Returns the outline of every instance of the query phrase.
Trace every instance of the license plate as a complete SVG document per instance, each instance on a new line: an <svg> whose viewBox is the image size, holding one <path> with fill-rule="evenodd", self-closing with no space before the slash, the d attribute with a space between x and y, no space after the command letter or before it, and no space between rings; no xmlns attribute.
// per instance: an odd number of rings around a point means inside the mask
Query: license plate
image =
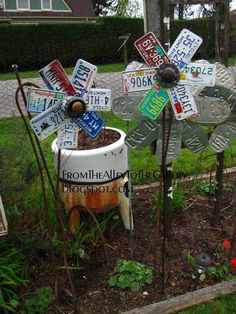
<svg viewBox="0 0 236 314"><path fill-rule="evenodd" d="M112 110L115 115L120 118L127 121L135 119L141 120L148 119L145 115L140 112L137 107L143 99L143 95L133 95L131 96L125 95L114 98L112 104Z"/></svg>
<svg viewBox="0 0 236 314"><path fill-rule="evenodd" d="M184 69L183 69L181 74L180 75L180 84L190 85L195 85L214 86L215 84L216 70L216 66L212 64L189 63Z"/></svg>
<svg viewBox="0 0 236 314"><path fill-rule="evenodd" d="M84 99L87 105L87 110L90 111L110 111L111 109L111 90L107 89L90 89L90 90L84 97Z"/></svg>
<svg viewBox="0 0 236 314"><path fill-rule="evenodd" d="M236 135L236 126L235 122L227 122L227 123L220 125L217 126L212 134L210 139L209 140L209 144L215 152L219 153L224 151L227 147L229 144L230 140L234 138Z"/></svg>
<svg viewBox="0 0 236 314"><path fill-rule="evenodd" d="M40 113L46 110L59 103L62 103L65 98L67 94L65 93L53 91L42 89L31 88L29 91L28 95L27 104L27 108L28 112L39 113Z"/></svg>
<svg viewBox="0 0 236 314"><path fill-rule="evenodd" d="M94 112L85 112L82 116L77 119L74 120L75 122L76 123L82 128L92 137L96 137L97 133L98 134L105 124L105 122L99 115Z"/></svg>
<svg viewBox="0 0 236 314"><path fill-rule="evenodd" d="M159 125L153 121L149 120L145 120L147 121L141 121L138 126L130 131L125 138L125 143L129 148L137 150L140 150L144 148L150 144L153 140L157 139L159 130Z"/></svg>
<svg viewBox="0 0 236 314"><path fill-rule="evenodd" d="M193 33L187 29L183 29L178 36L168 52L168 56L171 62L172 63L176 65L180 69L181 69L187 65L200 46L202 42L202 38Z"/></svg>
<svg viewBox="0 0 236 314"><path fill-rule="evenodd" d="M75 89L78 96L82 97L88 92L92 85L96 74L97 72L97 67L94 65L82 59L79 59L76 64L75 68L73 72L71 81Z"/></svg>
<svg viewBox="0 0 236 314"><path fill-rule="evenodd" d="M141 112L150 118L154 120L158 117L168 102L169 101L169 97L167 92L162 88L160 86L157 82L149 91L143 99L139 105L138 108Z"/></svg>
<svg viewBox="0 0 236 314"><path fill-rule="evenodd" d="M71 95L75 95L76 91L69 80L60 63L58 60L55 60L49 64L38 72L49 89L57 91L69 93L67 94Z"/></svg>
<svg viewBox="0 0 236 314"><path fill-rule="evenodd" d="M184 120L182 122L183 129L182 136L182 140L186 147L193 151L194 152L200 152L204 150L208 145L208 137L207 132L205 132L203 128L197 124L190 121Z"/></svg>
<svg viewBox="0 0 236 314"><path fill-rule="evenodd" d="M217 62L216 63L216 84L218 85L222 85L227 88L231 89L234 91L236 91L236 85L235 80L231 71L221 63Z"/></svg>
<svg viewBox="0 0 236 314"><path fill-rule="evenodd" d="M62 108L61 104L59 103L38 115L34 117L34 118L30 120L30 124L33 130L39 139L42 140L60 128L69 121L70 121L70 118L66 112Z"/></svg>
<svg viewBox="0 0 236 314"><path fill-rule="evenodd" d="M146 68L148 69L144 69L133 71L126 71L122 72L122 79L124 92L130 92L146 90L150 89L154 84L157 79L157 73L156 68Z"/></svg>
<svg viewBox="0 0 236 314"><path fill-rule="evenodd" d="M198 112L194 99L188 86L177 84L177 85L169 89L168 88L168 93L171 100L171 104L176 118L178 120L182 120L188 118L190 118L196 116Z"/></svg>
<svg viewBox="0 0 236 314"><path fill-rule="evenodd" d="M169 63L170 61L164 49L158 40L152 32L149 32L142 37L137 40L134 44L137 50L138 50L142 57L145 61L150 67L157 67L165 63Z"/></svg>
<svg viewBox="0 0 236 314"><path fill-rule="evenodd" d="M66 123L62 128L58 130L57 143L58 148L71 149L76 149L78 146L78 130L79 130L78 126L74 123Z"/></svg>
<svg viewBox="0 0 236 314"><path fill-rule="evenodd" d="M211 97L204 97L196 96L195 99L197 106L198 110L198 114L194 119L193 117L192 121L195 122L202 124L213 125L217 125L220 123L222 123L230 117L230 106L227 102L222 99L219 99Z"/></svg>
<svg viewBox="0 0 236 314"><path fill-rule="evenodd" d="M8 232L8 225L5 212L1 197L1 194L0 197L0 236L3 236L7 234Z"/></svg>
<svg viewBox="0 0 236 314"><path fill-rule="evenodd" d="M180 122L179 124L176 120L172 120L171 128L169 136L169 140L166 158L166 164L168 164L175 160L179 155L181 151L181 146L182 126ZM163 129L163 125L162 127L163 122L161 120L160 126L160 130L158 136L156 148L156 155L157 161L159 165L162 165L162 150L163 146L162 143L163 135L162 137ZM167 140L167 136L169 131L169 124L166 123L165 130L164 129L165 135L165 141Z"/></svg>

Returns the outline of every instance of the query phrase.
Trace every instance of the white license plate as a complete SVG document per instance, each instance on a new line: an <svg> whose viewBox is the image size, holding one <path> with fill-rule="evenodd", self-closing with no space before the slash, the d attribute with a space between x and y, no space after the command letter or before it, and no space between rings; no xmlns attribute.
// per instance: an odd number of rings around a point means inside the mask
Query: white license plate
<svg viewBox="0 0 236 314"><path fill-rule="evenodd" d="M203 63L205 64L197 63L190 63L183 69L180 75L180 84L190 85L196 85L213 86L215 85L216 73L216 66L213 64L209 64Z"/></svg>
<svg viewBox="0 0 236 314"><path fill-rule="evenodd" d="M150 89L154 84L157 79L157 73L156 68L146 68L148 69L143 69L132 71L126 71L122 72L122 79L124 92L130 92L146 90Z"/></svg>
<svg viewBox="0 0 236 314"><path fill-rule="evenodd" d="M62 103L65 98L67 94L65 93L53 91L42 89L30 88L29 93L28 91L27 108L28 112L39 113L40 113L46 110L59 103Z"/></svg>
<svg viewBox="0 0 236 314"><path fill-rule="evenodd" d="M175 64L180 69L181 69L187 65L200 46L202 42L202 38L193 33L187 29L183 29L173 44L168 52L168 56L170 59L171 63Z"/></svg>
<svg viewBox="0 0 236 314"><path fill-rule="evenodd" d="M68 115L62 108L61 104L58 104L36 116L32 119L30 120L30 124L33 130L39 139L42 140L60 128L69 121L70 121L70 117Z"/></svg>
<svg viewBox="0 0 236 314"><path fill-rule="evenodd" d="M72 122L73 123L66 123L62 128L58 130L57 143L58 148L69 149L76 149L78 146L78 129L79 131L78 125Z"/></svg>
<svg viewBox="0 0 236 314"><path fill-rule="evenodd" d="M84 97L84 99L87 105L87 110L90 111L110 111L111 109L111 90L107 89L90 89L90 90Z"/></svg>
<svg viewBox="0 0 236 314"><path fill-rule="evenodd" d="M172 107L176 118L178 120L182 120L188 118L194 117L198 114L197 108L189 87L184 85L177 84L176 86L169 89L168 88L168 93L170 98Z"/></svg>
<svg viewBox="0 0 236 314"><path fill-rule="evenodd" d="M1 197L1 194L0 196L0 236L6 235L8 232L8 225L5 212Z"/></svg>
<svg viewBox="0 0 236 314"><path fill-rule="evenodd" d="M93 83L95 76L97 72L97 67L94 65L82 59L79 59L76 64L75 68L73 72L71 81L75 89L78 96L83 97L85 93L87 93L90 89Z"/></svg>
<svg viewBox="0 0 236 314"><path fill-rule="evenodd" d="M55 60L49 64L45 67L39 71L39 73L47 87L52 90L63 92L65 92L72 96L76 94L76 92L60 63L58 60Z"/></svg>

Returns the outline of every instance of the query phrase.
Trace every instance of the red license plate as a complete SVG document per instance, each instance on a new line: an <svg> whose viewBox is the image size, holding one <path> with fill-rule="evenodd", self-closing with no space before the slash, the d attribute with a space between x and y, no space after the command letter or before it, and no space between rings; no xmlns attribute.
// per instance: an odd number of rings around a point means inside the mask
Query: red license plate
<svg viewBox="0 0 236 314"><path fill-rule="evenodd" d="M147 64L151 67L157 67L165 63L170 63L170 61L166 54L164 49L163 48L160 43L152 32L149 32L135 42L134 44L137 49Z"/></svg>
<svg viewBox="0 0 236 314"><path fill-rule="evenodd" d="M55 60L49 64L45 67L39 71L39 73L45 83L50 90L53 90L67 93L70 95L76 95L76 91L67 76L58 60Z"/></svg>

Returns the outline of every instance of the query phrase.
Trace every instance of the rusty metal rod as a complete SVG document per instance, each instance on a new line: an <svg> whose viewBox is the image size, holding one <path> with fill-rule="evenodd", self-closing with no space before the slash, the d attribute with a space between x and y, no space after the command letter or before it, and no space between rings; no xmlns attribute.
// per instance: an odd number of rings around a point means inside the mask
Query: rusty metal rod
<svg viewBox="0 0 236 314"><path fill-rule="evenodd" d="M59 199L59 178L61 163L61 149L58 149L57 171L57 180L56 189L57 203L56 201L57 212L62 233L62 251L64 263L67 275L71 289L73 297L74 307L74 313L78 314L77 301L77 293L75 287L73 283L71 272L68 265L68 260L66 254L66 243L67 239L66 228L63 218L62 209Z"/></svg>
<svg viewBox="0 0 236 314"><path fill-rule="evenodd" d="M67 221L69 220L70 216L75 209L77 209L77 210L81 208L83 210L87 211L90 215L94 221L97 226L99 233L103 243L105 259L105 263L107 263L108 259L108 256L106 248L106 244L104 236L102 231L100 227L100 225L96 217L91 210L86 207L79 205L74 205L69 211L67 215Z"/></svg>
<svg viewBox="0 0 236 314"><path fill-rule="evenodd" d="M31 133L30 129L23 113L20 106L19 99L19 95L20 89L23 87L19 86L16 91L15 95L15 99L16 105L22 119L31 143L38 167L40 176L42 189L43 195L45 214L45 219L48 227L50 240L50 249L52 256L53 260L55 260L55 256L52 244L52 228L51 223L49 217L47 202L46 192L43 174L43 170L40 161L36 147ZM25 83L24 86L32 86L31 83Z"/></svg>
<svg viewBox="0 0 236 314"><path fill-rule="evenodd" d="M40 155L48 178L50 186L55 198L57 197L55 195L56 193L51 176L48 168L47 163L44 156L40 142L36 135L34 134L35 139ZM21 80L18 69L18 65L13 64L12 67L16 76L16 78L18 82L24 103L26 109L27 107L27 99L24 91L24 87L25 85ZM31 113L27 111L27 115L31 121L32 117ZM33 83L29 83L32 84L27 86L32 86L38 88L39 88L39 86Z"/></svg>

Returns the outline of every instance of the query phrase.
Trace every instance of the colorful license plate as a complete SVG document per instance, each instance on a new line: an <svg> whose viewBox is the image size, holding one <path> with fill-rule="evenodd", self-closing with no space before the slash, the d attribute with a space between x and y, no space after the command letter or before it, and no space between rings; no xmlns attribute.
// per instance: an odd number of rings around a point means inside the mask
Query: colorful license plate
<svg viewBox="0 0 236 314"><path fill-rule="evenodd" d="M182 120L188 118L194 117L196 116L198 112L194 99L188 86L177 84L177 85L167 90L170 98L172 107L176 118L178 120Z"/></svg>
<svg viewBox="0 0 236 314"><path fill-rule="evenodd" d="M147 64L151 67L157 67L165 63L169 63L170 61L164 49L158 40L152 32L149 32L135 42L134 44L136 48L139 52Z"/></svg>
<svg viewBox="0 0 236 314"><path fill-rule="evenodd" d="M148 69L144 69L133 71L126 71L122 72L122 76L123 86L124 92L130 92L146 90L150 89L154 84L157 79L157 72L155 68L146 68Z"/></svg>
<svg viewBox="0 0 236 314"><path fill-rule="evenodd" d="M216 66L213 64L209 64L203 63L205 64L195 63L190 63L183 69L181 74L180 75L180 84L190 85L196 85L213 86L215 85L216 73Z"/></svg>
<svg viewBox="0 0 236 314"><path fill-rule="evenodd" d="M7 234L8 232L8 223L7 221L5 212L1 197L1 194L0 196L0 236L3 236Z"/></svg>
<svg viewBox="0 0 236 314"><path fill-rule="evenodd" d="M71 95L75 95L76 91L70 82L59 61L55 60L49 64L38 72L49 89L57 91L69 93L67 94Z"/></svg>
<svg viewBox="0 0 236 314"><path fill-rule="evenodd" d="M193 33L187 29L183 29L173 44L168 52L168 56L171 62L172 63L176 65L180 69L184 68L189 62L200 46L202 42L202 38Z"/></svg>
<svg viewBox="0 0 236 314"><path fill-rule="evenodd" d="M107 89L90 89L90 90L84 97L84 99L87 105L87 110L90 111L110 111L111 109L111 90Z"/></svg>
<svg viewBox="0 0 236 314"><path fill-rule="evenodd" d="M85 112L82 116L77 119L74 120L75 122L76 123L82 128L92 137L96 137L97 133L98 134L105 124L105 122L99 115L94 112Z"/></svg>
<svg viewBox="0 0 236 314"><path fill-rule="evenodd" d="M66 112L62 108L61 104L59 103L38 115L34 117L34 118L30 120L30 124L33 130L39 139L42 140L60 128L69 121L70 121L70 118Z"/></svg>
<svg viewBox="0 0 236 314"><path fill-rule="evenodd" d="M79 59L76 64L75 68L73 72L71 81L73 85L76 90L76 94L81 97L83 97L90 89L93 83L95 76L97 72L97 67L94 65L82 59Z"/></svg>
<svg viewBox="0 0 236 314"><path fill-rule="evenodd" d="M150 118L154 120L158 117L168 102L169 101L169 97L167 92L162 88L160 86L157 82L149 91L143 99L139 105L138 108L141 112Z"/></svg>
<svg viewBox="0 0 236 314"><path fill-rule="evenodd" d="M76 149L78 146L78 132L79 130L78 125L72 122L70 123L66 123L63 127L58 130L57 143L58 148L69 149Z"/></svg>
<svg viewBox="0 0 236 314"><path fill-rule="evenodd" d="M62 103L65 98L67 94L65 93L53 91L42 89L30 88L29 93L28 91L27 108L28 112L39 113L40 113L46 110L59 103Z"/></svg>

